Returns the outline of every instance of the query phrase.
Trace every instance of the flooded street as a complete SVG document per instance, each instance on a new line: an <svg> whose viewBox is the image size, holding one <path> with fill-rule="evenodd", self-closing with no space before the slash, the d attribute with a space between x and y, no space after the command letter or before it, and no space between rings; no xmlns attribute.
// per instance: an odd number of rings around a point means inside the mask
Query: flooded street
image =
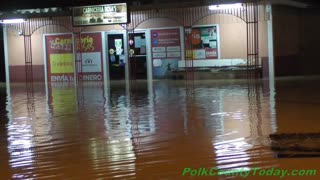
<svg viewBox="0 0 320 180"><path fill-rule="evenodd" d="M196 81L193 86L187 86L184 81L155 81L151 84L139 81L127 86L121 82L113 82L107 86L100 84L83 84L76 87L66 84L58 84L47 86L43 84L11 84L9 91L4 84L0 85L0 155L1 179L166 179L244 179L238 176L200 177L182 176L183 168L210 168L227 169L244 168L314 169L319 170L320 158L276 158L276 152L271 150L269 135L284 133L320 133L320 77L310 78L284 78L276 80L275 87L266 80L253 81L235 80ZM248 179L266 179L271 177L248 177ZM311 177L294 177L299 179Z"/></svg>

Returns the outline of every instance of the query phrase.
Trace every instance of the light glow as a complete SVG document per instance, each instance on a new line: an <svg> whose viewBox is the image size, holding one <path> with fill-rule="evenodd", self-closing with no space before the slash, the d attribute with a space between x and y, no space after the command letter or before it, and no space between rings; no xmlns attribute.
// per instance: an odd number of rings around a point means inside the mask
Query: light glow
<svg viewBox="0 0 320 180"><path fill-rule="evenodd" d="M209 6L209 10L217 10L228 9L243 8L242 4L240 3L237 3L233 4L225 4L213 5Z"/></svg>
<svg viewBox="0 0 320 180"><path fill-rule="evenodd" d="M22 19L3 19L5 20L0 20L0 23L5 24L13 24L26 22L26 20Z"/></svg>

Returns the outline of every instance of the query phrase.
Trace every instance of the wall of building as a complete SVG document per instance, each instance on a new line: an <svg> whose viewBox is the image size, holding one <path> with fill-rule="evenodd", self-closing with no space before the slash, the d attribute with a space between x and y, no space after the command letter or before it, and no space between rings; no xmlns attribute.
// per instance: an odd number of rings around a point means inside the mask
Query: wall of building
<svg viewBox="0 0 320 180"><path fill-rule="evenodd" d="M281 6L273 6L273 23L274 45L274 54L275 58L274 60L275 68L275 72L276 76L291 75L297 75L301 74L301 50L302 44L301 31L303 27L302 24L302 13L300 9Z"/></svg>
<svg viewBox="0 0 320 180"><path fill-rule="evenodd" d="M202 18L197 21L193 26L202 26L215 24L219 24L220 52L220 60L213 60L217 63L211 63L207 60L198 60L194 62L194 66L198 67L227 64L230 65L235 65L238 63L246 64L244 60L247 58L247 27L245 22L241 19L235 16L230 15L226 14L214 14ZM263 6L261 6L260 16L259 23L259 56L267 62L268 58L267 29L267 19L266 19ZM164 18L157 18L155 19L150 19L140 24L137 28L139 29L158 28L171 27L184 26L174 19ZM184 66L184 62L179 62L179 66Z"/></svg>
<svg viewBox="0 0 320 180"><path fill-rule="evenodd" d="M223 14L216 14L204 17L198 20L194 26L217 24L219 25L220 51L221 59L247 59L247 34L246 23L239 18L231 15ZM25 81L24 43L24 39L23 36L19 36L18 31L12 29L8 31L9 66L10 64L10 81L14 82L21 81L21 82ZM67 33L73 31L63 26L51 25L40 28L32 34L32 46L33 48L32 53L34 81L44 81L44 59L43 34L60 33ZM145 21L136 28L138 29L162 28L167 27L179 27L183 25L172 19L164 18L154 18ZM261 17L259 24L259 57L267 59L268 54L267 43L267 23L264 18L264 13L262 6ZM109 25L107 26L92 26L84 28L80 31L85 32L99 31L124 30L120 25Z"/></svg>
<svg viewBox="0 0 320 180"><path fill-rule="evenodd" d="M273 6L274 36L275 67L276 74L277 76L286 75L313 75L320 74L319 68L320 66L320 62L318 59L319 50L318 46L320 39L319 33L318 33L320 26L318 22L320 21L320 13L314 10L310 9L300 9L291 7L279 6Z"/></svg>
<svg viewBox="0 0 320 180"><path fill-rule="evenodd" d="M320 37L319 33L320 25L318 22L320 22L320 14L319 12L315 12L311 10L306 10L303 17L302 18L302 24L303 28L302 28L300 36L302 41L300 51L301 51L300 68L301 73L307 75L320 74L319 67L320 67L319 52L319 47Z"/></svg>
<svg viewBox="0 0 320 180"><path fill-rule="evenodd" d="M19 31L14 29L9 28L7 33L8 37L8 50L9 60L10 82L26 82L25 54L24 45L24 36L19 35ZM59 25L48 25L50 26L45 26L38 29L31 36L32 40L31 45L32 43L32 63L33 65L32 69L33 73L33 81L40 82L45 82L44 60L44 56L45 52L43 42L43 38L44 34L63 33L70 33L71 30ZM111 25L109 26L97 26L85 27L80 31L87 32L101 31L120 30L124 29L119 25Z"/></svg>

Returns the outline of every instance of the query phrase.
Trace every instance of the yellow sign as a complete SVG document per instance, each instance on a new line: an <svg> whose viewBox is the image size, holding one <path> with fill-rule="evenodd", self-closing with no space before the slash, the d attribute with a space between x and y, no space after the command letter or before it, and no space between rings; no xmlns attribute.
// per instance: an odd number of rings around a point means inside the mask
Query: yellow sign
<svg viewBox="0 0 320 180"><path fill-rule="evenodd" d="M73 55L72 53L69 53L65 54L50 54L50 60L51 74L57 74L70 73L74 73L74 60Z"/></svg>
<svg viewBox="0 0 320 180"><path fill-rule="evenodd" d="M186 57L188 60L193 59L194 55L194 52L191 50L186 50Z"/></svg>

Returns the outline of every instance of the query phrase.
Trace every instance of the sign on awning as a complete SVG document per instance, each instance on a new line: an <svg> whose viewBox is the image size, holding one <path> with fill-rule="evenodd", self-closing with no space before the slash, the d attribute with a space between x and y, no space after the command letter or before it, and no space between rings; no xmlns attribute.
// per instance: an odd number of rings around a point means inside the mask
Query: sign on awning
<svg viewBox="0 0 320 180"><path fill-rule="evenodd" d="M97 25L118 24L128 23L129 19L128 15L128 11L127 4L125 3L120 3L116 4L110 4L100 5L88 6L74 7L73 10L73 26L80 26Z"/></svg>

